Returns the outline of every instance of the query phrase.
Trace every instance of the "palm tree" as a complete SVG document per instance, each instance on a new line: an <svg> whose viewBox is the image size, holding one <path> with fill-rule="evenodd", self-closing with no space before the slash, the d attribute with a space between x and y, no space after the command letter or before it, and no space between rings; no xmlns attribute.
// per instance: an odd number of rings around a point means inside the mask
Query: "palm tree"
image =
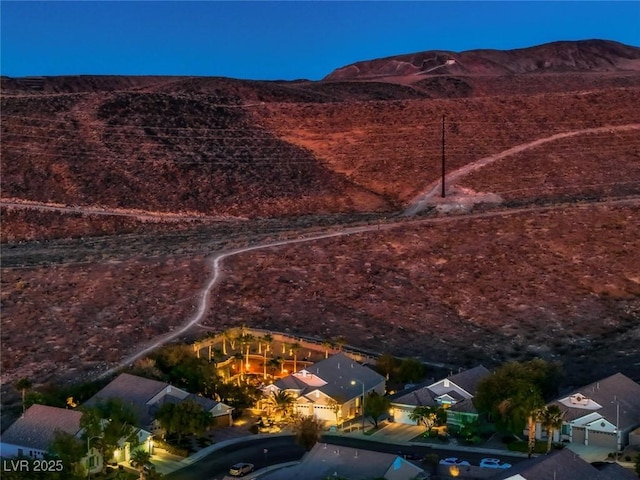
<svg viewBox="0 0 640 480"><path fill-rule="evenodd" d="M525 419L528 430L528 457L530 458L534 450L536 442L535 436L536 432L536 422L540 415L540 412L544 405L541 395L537 390L528 385L523 385L523 390L516 393L513 397L503 400L498 406L498 410L503 417L509 419L512 424L518 424L521 419Z"/></svg>
<svg viewBox="0 0 640 480"><path fill-rule="evenodd" d="M269 398L269 403L271 410L275 413L280 413L282 417L287 417L291 411L292 407L295 402L295 398L289 393L283 390L276 392L272 392L272 394Z"/></svg>
<svg viewBox="0 0 640 480"><path fill-rule="evenodd" d="M562 427L565 412L562 411L558 405L553 404L548 406L547 406L541 410L539 417L542 427L547 431L547 453L549 453L551 449L553 436L554 432Z"/></svg>
<svg viewBox="0 0 640 480"><path fill-rule="evenodd" d="M26 396L26 391L33 386L32 381L27 378L22 378L16 382L15 387L16 389L21 391L22 398L22 402L23 414L24 415L26 408L26 402L25 404Z"/></svg>
<svg viewBox="0 0 640 480"><path fill-rule="evenodd" d="M225 338L229 341L231 349L235 351L235 341L237 337L234 330L232 329L228 329L223 332L223 338ZM226 351L225 354L226 356Z"/></svg>
<svg viewBox="0 0 640 480"><path fill-rule="evenodd" d="M283 363L285 363L281 357L276 357L278 358L272 358L267 362L267 366L270 368L272 376L275 377L275 374L279 367L280 369L282 374Z"/></svg>
<svg viewBox="0 0 640 480"><path fill-rule="evenodd" d="M294 360L293 368L293 372L297 372L297 351L302 348L300 344L296 342L297 343L292 344L290 348L292 349L290 350L293 354Z"/></svg>
<svg viewBox="0 0 640 480"><path fill-rule="evenodd" d="M253 335L249 333L245 333L239 337L240 344L244 347L246 347L245 360L245 367L248 371L250 366L249 362L250 344L256 339Z"/></svg>
<svg viewBox="0 0 640 480"><path fill-rule="evenodd" d="M148 464L152 455L148 452L140 449L134 451L131 455L131 459L134 463L139 473L139 479L142 480L144 479L144 466Z"/></svg>
<svg viewBox="0 0 640 480"><path fill-rule="evenodd" d="M324 347L325 355L325 359L328 358L329 350L332 346L333 345L331 340L327 339L322 342L322 346Z"/></svg>
<svg viewBox="0 0 640 480"><path fill-rule="evenodd" d="M273 338L270 334L266 334L260 339L265 343L265 347L263 353L263 379L267 379L267 363L266 356L267 352L270 348L271 343L273 342Z"/></svg>
<svg viewBox="0 0 640 480"><path fill-rule="evenodd" d="M271 334L267 333L262 338L262 340L266 345L265 349L267 352L271 350L271 346L274 340L273 336Z"/></svg>
<svg viewBox="0 0 640 480"><path fill-rule="evenodd" d="M335 339L335 343L341 352L344 346L348 342L344 336L340 336Z"/></svg>

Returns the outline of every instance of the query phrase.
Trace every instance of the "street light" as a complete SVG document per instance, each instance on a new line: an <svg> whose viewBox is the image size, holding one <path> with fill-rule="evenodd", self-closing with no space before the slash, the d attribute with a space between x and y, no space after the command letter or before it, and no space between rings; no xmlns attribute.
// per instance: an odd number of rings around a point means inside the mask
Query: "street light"
<svg viewBox="0 0 640 480"><path fill-rule="evenodd" d="M616 430L615 428L616 436L616 457L615 455L616 462L618 461L618 457L620 449L620 439L619 416L619 409L620 403L618 398L617 400L617 395L614 395L614 399L612 403L616 402Z"/></svg>
<svg viewBox="0 0 640 480"><path fill-rule="evenodd" d="M365 425L364 407L365 393L365 386L363 382L359 380L355 379L351 381L351 385L356 385L356 381L362 385L362 399L361 406L362 426L362 432L364 435Z"/></svg>
<svg viewBox="0 0 640 480"><path fill-rule="evenodd" d="M100 436L96 436L88 437L87 440L87 478L90 478L90 441L97 438L103 438L101 435Z"/></svg>

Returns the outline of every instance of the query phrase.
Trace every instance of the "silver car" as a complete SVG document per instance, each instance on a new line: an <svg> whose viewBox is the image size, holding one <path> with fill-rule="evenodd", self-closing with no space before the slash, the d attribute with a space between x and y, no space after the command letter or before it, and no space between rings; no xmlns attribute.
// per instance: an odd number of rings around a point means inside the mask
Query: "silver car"
<svg viewBox="0 0 640 480"><path fill-rule="evenodd" d="M229 473L230 475L238 477L243 476L248 473L252 472L254 469L254 465L250 463L241 462L235 464L230 468Z"/></svg>

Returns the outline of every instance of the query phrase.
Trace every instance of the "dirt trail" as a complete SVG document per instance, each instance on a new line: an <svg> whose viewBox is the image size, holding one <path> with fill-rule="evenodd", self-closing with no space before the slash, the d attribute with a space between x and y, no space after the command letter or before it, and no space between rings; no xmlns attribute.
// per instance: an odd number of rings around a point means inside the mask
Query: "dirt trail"
<svg viewBox="0 0 640 480"><path fill-rule="evenodd" d="M101 374L100 378L108 376L123 367L129 365L155 349L179 337L201 322L211 304L211 295L214 288L222 279L222 261L228 257L256 250L273 248L281 246L370 232L384 231L409 225L449 222L472 218L483 218L517 214L525 212L540 212L577 205L572 204L526 207L438 218L411 220L402 217L413 216L424 208L432 197L440 192L440 180L431 184L425 193L415 198L397 220L383 224L354 227L288 240L269 242L219 253L211 258L211 277L198 294L198 307L196 312L176 329L153 339L140 347L117 364ZM497 154L480 159L448 174L446 178L450 186L457 180L471 172L503 158L546 143L573 136L601 132L640 129L640 124L628 124L623 126L593 128L560 133L516 146ZM588 204L640 204L640 196L612 201L594 202ZM87 207L74 207L73 211L86 211Z"/></svg>
<svg viewBox="0 0 640 480"><path fill-rule="evenodd" d="M274 248L280 246L364 233L386 231L411 225L418 225L451 222L467 219L485 218L534 212L542 212L570 207L577 208L602 204L613 205L640 205L640 196L616 200L607 200L599 202L591 202L587 204L563 204L515 208L470 214L427 219L399 220L384 224L348 228L338 231L313 235L301 238L260 244L219 253L211 258L211 276L207 284L198 294L198 308L195 314L175 330L155 338L150 342L142 346L113 367L101 374L99 378L103 378L112 374L119 369L129 365L155 349L179 337L193 327L198 325L205 316L210 304L211 294L214 288L223 278L222 261L228 257L256 250Z"/></svg>
<svg viewBox="0 0 640 480"><path fill-rule="evenodd" d="M640 129L640 124L628 124L624 125L592 128L572 131L555 134L551 136L542 138L513 147L497 154L482 158L478 160L445 175L446 186L447 190L454 185L456 181L472 172L501 159L550 142L574 136L587 134ZM401 215L408 217L416 215L428 205L434 197L440 194L442 182L439 180L430 184L427 189L412 200L409 205Z"/></svg>
<svg viewBox="0 0 640 480"><path fill-rule="evenodd" d="M86 215L113 216L129 217L140 221L153 222L157 222L202 221L224 221L234 219L240 219L240 217L216 217L191 213L160 212L130 209L123 209L105 208L97 206L70 206L51 204L26 200L5 198L0 200L0 207L46 211L53 211L69 213L76 213Z"/></svg>

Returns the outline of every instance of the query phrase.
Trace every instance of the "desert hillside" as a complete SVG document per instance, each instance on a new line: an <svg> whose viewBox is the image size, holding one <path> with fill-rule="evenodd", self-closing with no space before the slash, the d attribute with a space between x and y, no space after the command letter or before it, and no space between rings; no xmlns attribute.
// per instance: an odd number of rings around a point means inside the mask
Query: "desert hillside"
<svg viewBox="0 0 640 480"><path fill-rule="evenodd" d="M2 338L2 390L20 377L31 377L37 384L59 378L91 378L159 339L195 338L206 332L243 324L328 338L343 335L355 346L443 363L453 368L540 356L563 362L581 383L618 370L640 380L639 318L640 92L639 48L608 42L559 42L515 51L434 52L374 60L340 69L323 81L265 82L222 78L81 76L1 79ZM215 273L221 273L207 304L199 304ZM444 134L446 198L440 198ZM429 72L433 56L446 64Z"/></svg>

